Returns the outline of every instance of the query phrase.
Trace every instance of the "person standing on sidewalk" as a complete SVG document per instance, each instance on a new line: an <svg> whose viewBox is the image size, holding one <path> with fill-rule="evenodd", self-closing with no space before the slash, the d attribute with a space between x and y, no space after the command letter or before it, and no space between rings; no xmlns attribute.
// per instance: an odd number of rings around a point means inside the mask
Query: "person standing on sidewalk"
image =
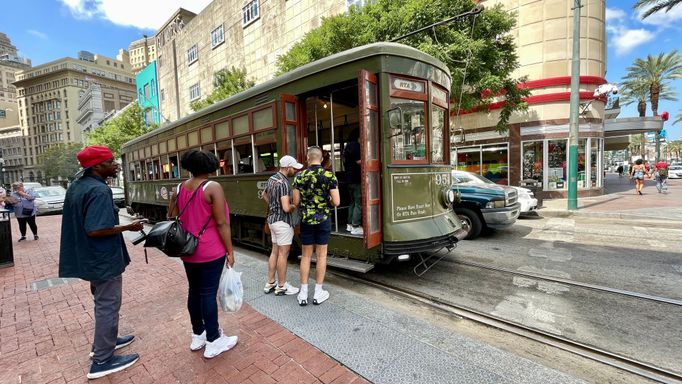
<svg viewBox="0 0 682 384"><path fill-rule="evenodd" d="M81 178L73 182L67 191L63 209L59 267L59 277L79 278L90 282L90 288L94 297L95 326L91 368L87 375L88 379L99 378L124 369L134 364L139 358L139 354L114 355L114 351L131 343L134 339L133 335L118 337L119 312L122 299L122 274L130 260L122 234L126 231L141 231L144 225L138 220L126 225L119 225L118 208L113 202L112 193L105 180L118 174L119 168L110 149L105 146L90 146L83 149L77 154L77 158L84 170Z"/></svg>
<svg viewBox="0 0 682 384"><path fill-rule="evenodd" d="M361 236L364 234L361 224L361 214L362 210L361 201L362 196L361 191L361 158L358 129L354 129L349 135L347 144L344 149L344 168L346 172L349 189L351 197L351 201L349 207L348 223L346 228L352 235Z"/></svg>
<svg viewBox="0 0 682 384"><path fill-rule="evenodd" d="M218 316L217 293L222 272L224 266L234 267L234 253L232 244L229 217L229 208L221 185L208 179L219 167L219 159L210 151L188 150L180 159L180 166L191 173L192 177L178 186L169 203L168 217L181 216L183 228L198 237L198 244L193 255L182 258L188 281L188 293L187 306L192 326L192 334L190 350L196 351L205 347L204 358L212 358L234 347L238 341L238 336L225 336L219 325Z"/></svg>
<svg viewBox="0 0 682 384"><path fill-rule="evenodd" d="M322 288L326 270L327 246L331 232L330 207L340 205L340 198L337 179L333 173L324 169L321 165L323 155L321 147L316 146L310 146L307 152L308 168L298 174L295 179L293 185L294 189L293 202L296 207L300 206L301 222L301 230L300 237L302 245L302 256L300 264L301 287L297 298L299 305L304 306L308 303L308 281L313 248L316 254L316 279L315 292L313 298L313 304L320 304L329 298L329 293Z"/></svg>
<svg viewBox="0 0 682 384"><path fill-rule="evenodd" d="M19 242L26 240L27 223L30 228L35 240L39 239L36 221L36 216L37 210L34 201L36 196L31 188L29 191L25 191L24 188L23 183L19 182L12 183L13 192L11 194L12 200L17 202L13 204L14 212L18 222L21 235Z"/></svg>
<svg viewBox="0 0 682 384"><path fill-rule="evenodd" d="M633 178L635 182L636 189L636 193L642 196L642 190L644 186L644 178L647 173L646 168L644 164L642 159L637 159L634 166L632 166L630 172L631 178Z"/></svg>
<svg viewBox="0 0 682 384"><path fill-rule="evenodd" d="M294 295L298 293L299 289L290 285L286 280L287 261L294 234L292 214L296 208L291 201L292 188L288 178L294 176L295 172L303 167L294 157L286 155L281 158L279 162L280 170L269 178L267 185L263 194L263 198L268 205L268 213L266 221L269 227L272 241L272 249L268 263L268 280L264 288L266 295L274 290L275 295ZM274 279L277 274L277 281Z"/></svg>

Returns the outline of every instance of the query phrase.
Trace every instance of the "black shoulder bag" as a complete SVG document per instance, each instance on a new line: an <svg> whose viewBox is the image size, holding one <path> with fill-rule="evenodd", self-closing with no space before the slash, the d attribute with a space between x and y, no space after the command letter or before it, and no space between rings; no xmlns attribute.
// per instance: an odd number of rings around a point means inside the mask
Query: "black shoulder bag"
<svg viewBox="0 0 682 384"><path fill-rule="evenodd" d="M170 257L176 257L191 256L195 252L199 239L203 234L213 215L211 215L201 229L197 237L185 230L181 224L180 217L198 192L203 190L203 186L209 181L207 180L200 184L192 194L190 198L176 217L170 220L160 222L155 224L147 235L144 247L153 247L158 249ZM178 197L180 191L178 188Z"/></svg>

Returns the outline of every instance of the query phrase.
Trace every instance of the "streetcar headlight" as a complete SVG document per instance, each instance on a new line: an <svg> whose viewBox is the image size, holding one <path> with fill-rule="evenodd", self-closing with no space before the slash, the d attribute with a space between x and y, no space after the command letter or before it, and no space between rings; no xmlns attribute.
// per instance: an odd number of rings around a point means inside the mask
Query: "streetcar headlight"
<svg viewBox="0 0 682 384"><path fill-rule="evenodd" d="M454 191L451 190L453 189L447 188L449 189L444 189L442 195L441 194L442 199L442 203L445 208L447 208L451 206L454 202L456 197Z"/></svg>

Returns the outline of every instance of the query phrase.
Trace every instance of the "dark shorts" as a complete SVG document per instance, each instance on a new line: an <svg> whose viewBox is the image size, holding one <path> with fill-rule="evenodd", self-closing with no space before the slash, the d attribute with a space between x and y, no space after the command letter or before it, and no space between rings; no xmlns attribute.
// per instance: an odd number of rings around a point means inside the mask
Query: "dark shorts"
<svg viewBox="0 0 682 384"><path fill-rule="evenodd" d="M300 237L302 245L327 245L329 241L331 232L331 220L328 218L327 220L321 223L317 224L312 224L301 223L300 230Z"/></svg>

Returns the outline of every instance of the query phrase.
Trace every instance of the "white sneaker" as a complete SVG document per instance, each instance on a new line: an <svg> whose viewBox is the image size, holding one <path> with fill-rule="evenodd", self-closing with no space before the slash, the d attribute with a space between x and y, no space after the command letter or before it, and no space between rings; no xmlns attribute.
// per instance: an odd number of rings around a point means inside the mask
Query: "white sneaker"
<svg viewBox="0 0 682 384"><path fill-rule="evenodd" d="M231 349L237 344L238 340L238 336L227 336L223 335L223 331L220 329L221 336L217 339L212 342L206 341L206 347L204 353L204 358L212 358L217 356L222 353Z"/></svg>
<svg viewBox="0 0 682 384"><path fill-rule="evenodd" d="M200 335L192 334L192 340L190 346L190 350L195 351L199 350L205 346L207 341L206 340L206 331L205 331Z"/></svg>
<svg viewBox="0 0 682 384"><path fill-rule="evenodd" d="M346 231L351 232L353 230L353 226L351 224L347 224Z"/></svg>
<svg viewBox="0 0 682 384"><path fill-rule="evenodd" d="M267 294L268 294L274 291L277 286L277 282L276 281L272 283L266 283L266 285L264 287L264 293Z"/></svg>
<svg viewBox="0 0 682 384"><path fill-rule="evenodd" d="M364 232L362 227L359 226L357 227L352 228L351 233L351 235L358 235L360 236L364 235Z"/></svg>
<svg viewBox="0 0 682 384"><path fill-rule="evenodd" d="M313 298L313 303L314 305L318 305L322 303L328 299L330 297L329 292L323 289L319 289L321 290L316 290L316 291Z"/></svg>
<svg viewBox="0 0 682 384"><path fill-rule="evenodd" d="M308 301L308 296L306 291L304 295L304 293L305 292L301 291L298 293L297 300L299 305L302 306L306 306Z"/></svg>
<svg viewBox="0 0 682 384"><path fill-rule="evenodd" d="M288 282L285 282L284 286L280 287L281 286L277 286L275 289L275 294L276 296L285 295L294 295L298 293L299 293L299 288L291 286Z"/></svg>

